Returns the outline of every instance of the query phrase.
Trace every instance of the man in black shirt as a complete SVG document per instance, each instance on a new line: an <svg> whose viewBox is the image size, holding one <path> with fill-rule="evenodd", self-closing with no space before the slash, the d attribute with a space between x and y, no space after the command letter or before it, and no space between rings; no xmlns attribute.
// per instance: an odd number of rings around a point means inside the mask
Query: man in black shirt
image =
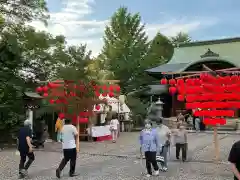
<svg viewBox="0 0 240 180"><path fill-rule="evenodd" d="M228 160L231 164L232 170L234 174L234 180L240 180L240 141L238 141L234 143L231 149Z"/></svg>
<svg viewBox="0 0 240 180"><path fill-rule="evenodd" d="M19 178L23 178L27 175L27 171L30 166L34 160L35 158L33 151L31 142L32 134L31 127L31 123L29 120L25 120L24 125L24 127L20 128L20 130L18 136L18 149L20 153L20 157L19 172ZM26 157L28 157L28 160L26 164Z"/></svg>

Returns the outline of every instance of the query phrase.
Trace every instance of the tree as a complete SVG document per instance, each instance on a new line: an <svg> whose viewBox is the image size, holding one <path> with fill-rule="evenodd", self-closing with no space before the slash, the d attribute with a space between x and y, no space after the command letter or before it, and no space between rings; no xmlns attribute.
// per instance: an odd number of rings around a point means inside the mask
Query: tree
<svg viewBox="0 0 240 180"><path fill-rule="evenodd" d="M159 32L156 35L150 43L150 45L147 57L145 58L147 58L145 67L149 68L166 63L172 58L174 50L174 48L170 40L165 36Z"/></svg>
<svg viewBox="0 0 240 180"><path fill-rule="evenodd" d="M47 11L47 5L45 0L14 0L16 1L10 0L2 0L0 4L0 14L4 16L8 22L9 21L14 22L14 23L19 22L28 22L34 20L40 20L46 23L46 19L48 18Z"/></svg>
<svg viewBox="0 0 240 180"><path fill-rule="evenodd" d="M144 67L142 66L144 59L148 49L148 39L146 34L144 30L144 25L141 25L141 18L139 14L132 14L128 12L127 8L121 7L115 12L110 21L110 24L106 27L105 31L104 40L104 46L102 50L102 60L105 65L104 69L109 71L113 73L115 79L120 80L120 86L124 93L132 90L133 88L134 84L137 79L139 74L143 72Z"/></svg>
<svg viewBox="0 0 240 180"><path fill-rule="evenodd" d="M184 43L191 42L191 37L186 33L180 32L175 36L170 38L173 45L176 46L181 43Z"/></svg>
<svg viewBox="0 0 240 180"><path fill-rule="evenodd" d="M106 69L104 69L105 65L104 67L104 63L105 62L101 61L101 56L99 56L90 61L86 70L87 70L89 76L94 80L99 81L99 80L102 81L107 80L115 78L114 77L112 72Z"/></svg>

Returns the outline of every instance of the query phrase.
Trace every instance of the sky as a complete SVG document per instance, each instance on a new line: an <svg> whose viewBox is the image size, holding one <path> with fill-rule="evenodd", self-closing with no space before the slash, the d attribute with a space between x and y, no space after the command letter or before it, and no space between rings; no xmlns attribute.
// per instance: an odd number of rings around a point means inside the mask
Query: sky
<svg viewBox="0 0 240 180"><path fill-rule="evenodd" d="M143 22L146 26L146 31L150 39L158 32L160 32L167 36L175 36L179 31L188 33L193 40L208 40L225 38L230 37L236 37L240 36L240 23L236 22L240 17L240 13L239 9L240 5L240 0L203 0L199 1L193 0L139 0L47 0L50 16L49 22L47 28L39 22L33 22L30 24L40 30L44 30L56 35L64 35L66 38L69 45L87 44L88 49L93 51L93 55L95 56L99 54L103 45L102 37L104 33L104 29L110 18L119 7L124 6L132 13L140 13Z"/></svg>

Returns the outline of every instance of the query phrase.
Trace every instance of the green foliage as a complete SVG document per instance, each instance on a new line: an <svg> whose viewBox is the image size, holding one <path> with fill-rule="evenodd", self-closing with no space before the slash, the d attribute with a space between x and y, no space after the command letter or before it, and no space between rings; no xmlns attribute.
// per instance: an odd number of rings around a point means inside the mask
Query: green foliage
<svg viewBox="0 0 240 180"><path fill-rule="evenodd" d="M147 57L148 58L146 62L149 63L144 67L153 67L157 65L160 65L166 63L172 58L174 51L173 45L172 44L168 38L162 34L161 33L157 33L157 34L153 39L151 42Z"/></svg>
<svg viewBox="0 0 240 180"><path fill-rule="evenodd" d="M191 42L191 37L186 33L180 32L175 36L170 38L171 41L174 46L176 46L181 43L184 43Z"/></svg>
<svg viewBox="0 0 240 180"><path fill-rule="evenodd" d="M141 19L139 14L132 14L128 13L127 8L118 8L117 12L112 16L110 21L110 25L106 27L105 31L104 42L104 46L102 52L102 57L105 64L105 69L110 71L114 73L114 78L120 80L121 89L125 92L129 91L133 83L136 79L138 74L143 72L143 69L141 65L145 55L148 49L147 37L144 31L144 25L141 25Z"/></svg>
<svg viewBox="0 0 240 180"><path fill-rule="evenodd" d="M2 0L0 4L0 14L1 14L9 20L13 22L23 22L35 20L40 20L45 23L46 23L47 18L49 17L47 13L48 9L47 8L46 1L44 0L19 0L15 1L11 0Z"/></svg>

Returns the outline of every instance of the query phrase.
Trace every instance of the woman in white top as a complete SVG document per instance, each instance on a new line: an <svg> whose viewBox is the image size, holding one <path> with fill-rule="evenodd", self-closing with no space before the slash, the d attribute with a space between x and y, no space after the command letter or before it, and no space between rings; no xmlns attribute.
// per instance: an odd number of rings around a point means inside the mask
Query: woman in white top
<svg viewBox="0 0 240 180"><path fill-rule="evenodd" d="M118 136L119 128L119 122L117 118L117 116L118 115L114 114L111 121L110 122L110 128L112 136L112 140L114 144L115 143Z"/></svg>

